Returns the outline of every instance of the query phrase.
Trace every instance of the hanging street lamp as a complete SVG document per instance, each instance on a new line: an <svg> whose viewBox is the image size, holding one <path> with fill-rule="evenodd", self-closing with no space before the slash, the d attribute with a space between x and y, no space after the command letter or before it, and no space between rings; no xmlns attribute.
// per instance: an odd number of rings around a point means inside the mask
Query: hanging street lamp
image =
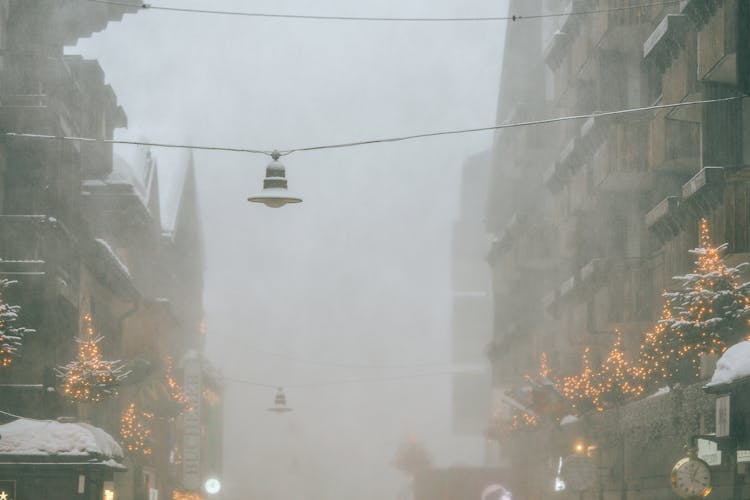
<svg viewBox="0 0 750 500"><path fill-rule="evenodd" d="M272 208L278 208L290 203L298 203L302 202L302 198L288 191L284 165L278 161L281 155L278 150L271 153L272 160L267 167L266 172L266 176L263 183L263 189L261 193L249 196L247 200L251 202L261 203Z"/></svg>
<svg viewBox="0 0 750 500"><path fill-rule="evenodd" d="M284 413L294 411L287 406L286 397L283 388L279 387L275 396L274 402L274 406L268 409L268 411L278 413Z"/></svg>

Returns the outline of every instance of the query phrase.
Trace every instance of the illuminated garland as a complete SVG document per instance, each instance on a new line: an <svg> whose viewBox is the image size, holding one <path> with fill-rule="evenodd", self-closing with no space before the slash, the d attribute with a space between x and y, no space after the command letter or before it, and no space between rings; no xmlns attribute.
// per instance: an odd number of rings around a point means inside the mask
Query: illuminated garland
<svg viewBox="0 0 750 500"><path fill-rule="evenodd" d="M63 393L68 399L78 402L98 402L108 397L117 395L117 386L130 373L125 371L122 362L102 360L99 344L104 337L96 337L93 329L91 315L84 315L85 328L84 339L75 339L79 346L77 359L57 369L59 375L63 380Z"/></svg>
<svg viewBox="0 0 750 500"><path fill-rule="evenodd" d="M564 378L556 383L565 397L580 413L594 408L600 412L608 406L644 396L646 389L654 389L666 384L671 386L684 379L693 380L699 376L701 353L722 353L728 344L747 335L750 312L750 284L741 281L740 268L746 264L735 267L726 266L722 256L728 245L712 246L709 222L700 219L700 247L689 251L697 257L693 273L675 277L681 284L681 290L663 294L665 301L659 319L653 328L644 334L637 361L630 363L625 360L620 333L603 363L596 371L590 366L588 346L584 351L581 372ZM542 371L546 371L546 355L542 361Z"/></svg>
<svg viewBox="0 0 750 500"><path fill-rule="evenodd" d="M601 387L596 382L596 377L589 358L590 348L586 347L582 355L582 370L579 374L568 376L563 378L560 384L561 391L566 399L570 402L571 406L581 412L594 409L602 412L601 399Z"/></svg>
<svg viewBox="0 0 750 500"><path fill-rule="evenodd" d="M635 399L643 395L645 389L643 385L634 374L634 368L625 358L621 333L616 330L616 339L600 369L597 373L599 388L599 400L606 404L615 405L620 404L630 399Z"/></svg>
<svg viewBox="0 0 750 500"><path fill-rule="evenodd" d="M674 385L680 378L685 369L684 356L685 348L681 347L682 337L671 329L671 325L674 319L671 301L666 297L659 319L653 328L644 334L639 356L638 363L633 366L632 373L637 380L645 386L654 389L667 385ZM697 375L695 363L691 358L688 363L693 376Z"/></svg>
<svg viewBox="0 0 750 500"><path fill-rule="evenodd" d="M10 366L15 358L19 357L19 351L23 344L23 339L26 334L34 333L34 330L23 327L17 327L12 325L17 321L21 307L17 305L9 305L3 300L1 292L0 295L0 368L6 368ZM0 279L0 292L11 285L17 282L5 279Z"/></svg>
<svg viewBox="0 0 750 500"><path fill-rule="evenodd" d="M167 383L169 389L170 395L175 402L178 403L182 411L190 411L192 408L189 399L180 384L177 382L172 373L172 358L168 356L167 360L165 372Z"/></svg>
<svg viewBox="0 0 750 500"><path fill-rule="evenodd" d="M150 444L152 436L151 422L154 414L136 410L135 403L131 403L123 413L121 417L120 433L122 445L131 453L139 452L146 456L151 456L152 450Z"/></svg>
<svg viewBox="0 0 750 500"><path fill-rule="evenodd" d="M204 496L202 494L195 492L185 492L177 490L172 491L172 500L204 500Z"/></svg>

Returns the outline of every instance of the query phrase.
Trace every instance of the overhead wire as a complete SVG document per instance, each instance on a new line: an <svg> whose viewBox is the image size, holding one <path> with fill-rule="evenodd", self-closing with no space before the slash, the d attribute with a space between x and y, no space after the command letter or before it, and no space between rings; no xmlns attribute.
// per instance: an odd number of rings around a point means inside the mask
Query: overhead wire
<svg viewBox="0 0 750 500"><path fill-rule="evenodd" d="M347 16L269 13L265 12L257 12L199 9L161 6L148 3L131 3L114 0L84 0L92 3L119 6L124 8L172 12L219 15L242 16L246 17L336 21L402 22L480 22L515 21L557 17L601 14L636 9L679 4L681 0L665 0L654 2L607 8L541 14L525 15L518 14L502 16L452 17L399 17L377 16Z"/></svg>
<svg viewBox="0 0 750 500"><path fill-rule="evenodd" d="M222 377L224 381L240 384L267 388L298 389L303 389L320 388L340 385L361 384L398 381L437 377L466 373L475 373L472 371L459 371L454 370L450 371L430 372L405 375L364 378L341 379L318 382L313 382L301 384L275 384L262 383L245 379L229 377Z"/></svg>
<svg viewBox="0 0 750 500"><path fill-rule="evenodd" d="M415 368L426 367L449 366L453 363L447 362L443 362L408 364L374 364L352 363L317 360L306 358L297 357L283 353L275 352L257 348L248 348L244 350L257 352L266 355L294 362L319 366L350 368L381 369L392 369Z"/></svg>
<svg viewBox="0 0 750 500"><path fill-rule="evenodd" d="M153 147L249 153L271 156L275 153L284 156L299 152L346 148L367 145L399 142L432 137L463 134L549 124L567 121L609 117L663 109L671 109L680 107L721 103L745 99L747 95L720 98L680 102L676 103L654 105L642 107L542 119L520 122L515 122L483 127L422 133L409 135L330 144L290 148L277 151L257 148L231 147L207 145L194 145L171 143L113 139L107 139L39 134L19 132L5 132L4 135L8 137L50 140L112 144L139 145Z"/></svg>

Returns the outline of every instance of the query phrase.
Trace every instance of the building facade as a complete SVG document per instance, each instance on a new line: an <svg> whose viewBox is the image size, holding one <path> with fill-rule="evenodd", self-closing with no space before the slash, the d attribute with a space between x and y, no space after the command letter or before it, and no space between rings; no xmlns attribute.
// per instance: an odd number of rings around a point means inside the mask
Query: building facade
<svg viewBox="0 0 750 500"><path fill-rule="evenodd" d="M565 121L547 125L503 129L496 133L487 214L488 230L496 237L489 256L493 279L494 324L489 353L493 368L496 409L507 412L507 394L538 373L543 356L552 372L563 376L580 371L585 348L592 364L603 362L619 330L627 357L637 355L644 333L658 320L663 291L675 288L673 276L690 272L693 259L687 250L698 246L699 219L708 219L716 242L728 242L728 262L750 261L748 187L750 156L750 99L739 99L701 105L653 109L658 105L736 97L748 93L750 80L750 4L741 0L696 0L648 5L630 0L525 0L511 2L511 14L564 13L568 15L516 21L508 24L497 118L499 124L637 108L653 108L638 112ZM690 435L713 432L713 398L694 388L635 403L562 427L508 437L501 444L500 456L527 476L528 498L553 498L560 457L569 454L574 441L584 436L596 446L597 485L584 493L585 498L670 499L669 471ZM717 498L731 498L725 490L718 486Z"/></svg>
<svg viewBox="0 0 750 500"><path fill-rule="evenodd" d="M464 164L461 187L460 215L453 226L452 271L451 275L453 308L452 315L452 341L453 363L462 368L452 379L453 403L452 427L455 434L480 438L483 434L490 411L490 377L486 368L485 348L491 338L492 312L491 285L486 258L489 240L483 220L486 196L477 196L477 192L482 192L487 184L490 172L490 151L471 156Z"/></svg>
<svg viewBox="0 0 750 500"><path fill-rule="evenodd" d="M184 498L200 493L203 479L221 473L221 379L202 354L207 330L203 317L203 246L192 156L171 164L159 165L149 150L142 149L131 163L114 156L111 144L43 140L6 136L8 132L111 139L115 129L127 126L127 119L98 62L64 54L64 47L136 12L141 2L131 2L133 7L70 0L0 1L0 131L4 139L0 145L0 277L17 281L5 291L3 301L21 306L19 321L36 332L26 336L14 362L0 370L1 411L30 418L86 422L104 430L122 445L127 471L114 474L117 497L126 500ZM96 340L100 358L119 362L125 375L101 401L71 399L67 393L65 365L76 359L89 331ZM193 468L183 466L187 456Z"/></svg>

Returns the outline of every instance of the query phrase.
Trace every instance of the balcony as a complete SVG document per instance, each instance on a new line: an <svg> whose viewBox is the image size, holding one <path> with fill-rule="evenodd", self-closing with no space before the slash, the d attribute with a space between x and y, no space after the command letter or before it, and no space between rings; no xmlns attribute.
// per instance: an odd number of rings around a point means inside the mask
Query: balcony
<svg viewBox="0 0 750 500"><path fill-rule="evenodd" d="M677 235L683 229L682 218L680 208L681 201L679 196L671 196L664 199L646 214L644 220L646 227L656 235L662 243L667 241Z"/></svg>
<svg viewBox="0 0 750 500"><path fill-rule="evenodd" d="M74 128L72 116L69 110L59 102L55 102L48 94L31 92L26 93L6 94L0 98L0 124L5 130L51 135L77 135L77 129ZM80 143L75 143L77 148L80 148Z"/></svg>
<svg viewBox="0 0 750 500"><path fill-rule="evenodd" d="M725 183L725 175L724 168L720 167L705 167L682 186L682 198L686 206L698 216L702 216L707 213L722 200L724 192Z"/></svg>
<svg viewBox="0 0 750 500"><path fill-rule="evenodd" d="M654 61L656 65L662 69L667 68L682 49L685 42L685 37L690 24L686 15L676 15L668 14L662 20L643 45L643 53L644 59Z"/></svg>
<svg viewBox="0 0 750 500"><path fill-rule="evenodd" d="M75 239L63 224L54 218L41 215L0 215L0 276L14 279L35 281L53 280L54 287L59 294L75 305L78 301L79 271L79 260L76 250Z"/></svg>
<svg viewBox="0 0 750 500"><path fill-rule="evenodd" d="M748 19L745 13L745 19L740 20L738 1L722 1L704 0L705 7L700 8L693 2L687 2L683 7L683 12L687 13L700 28L698 32L698 79L733 85L738 83L738 49L740 49L740 38L739 34L742 26L747 30ZM747 52L742 55L747 58Z"/></svg>
<svg viewBox="0 0 750 500"><path fill-rule="evenodd" d="M659 112L652 120L649 126L648 151L648 162L651 169L658 172L685 175L689 175L696 171L700 164L700 123L671 119L668 112Z"/></svg>
<svg viewBox="0 0 750 500"><path fill-rule="evenodd" d="M596 16L592 16L592 32L594 44L598 49L623 51L637 48L649 34L650 26L661 12L662 6L656 4L642 6L644 7L619 10ZM598 3L600 7L604 6L613 8L643 5L641 0L615 0L611 2L604 2L600 0Z"/></svg>
<svg viewBox="0 0 750 500"><path fill-rule="evenodd" d="M652 176L647 167L647 161L645 147L647 136L646 130L639 123L618 123L609 130L607 139L594 155L592 162L592 183L595 190L606 193L632 193L646 191L652 187Z"/></svg>

